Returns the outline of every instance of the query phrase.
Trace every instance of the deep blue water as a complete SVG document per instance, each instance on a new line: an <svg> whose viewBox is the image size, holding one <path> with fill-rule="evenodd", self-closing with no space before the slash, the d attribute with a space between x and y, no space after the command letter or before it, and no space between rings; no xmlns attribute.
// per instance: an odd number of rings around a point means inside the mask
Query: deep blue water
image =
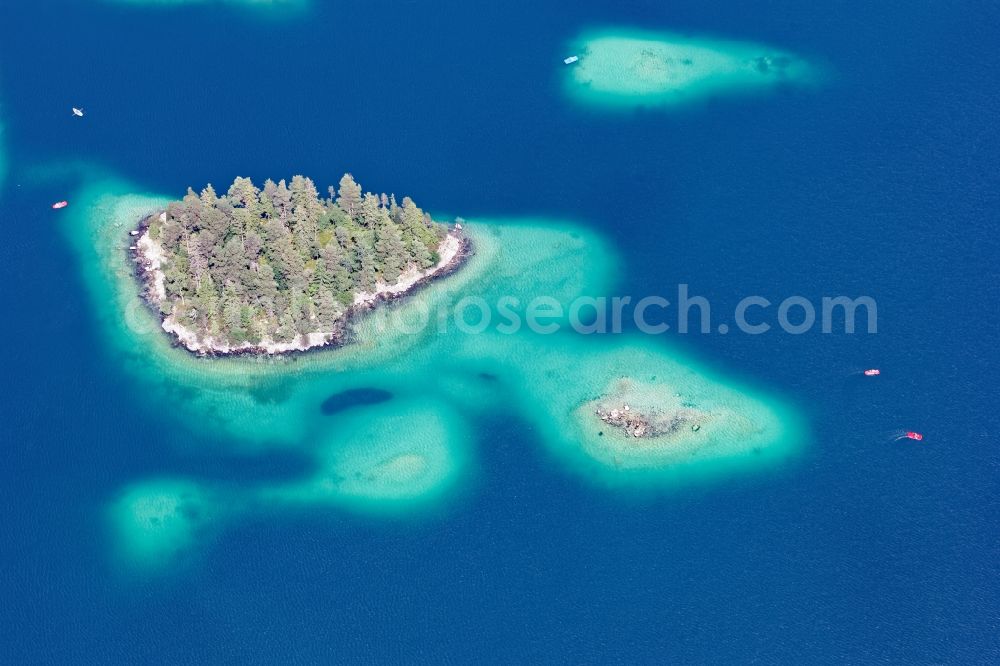
<svg viewBox="0 0 1000 666"><path fill-rule="evenodd" d="M306 17L274 21L230 7L142 10L81 1L30 3L0 3L0 97L11 166L0 215L0 283L4 328L21 343L3 350L0 652L2 662L453 661L943 663L994 663L1000 658L997 355L1000 67L994 53L1000 11L993 3L881 2L718 4L698 1L614 3L317 3ZM152 191L172 193L245 174L258 181L304 173L331 184L346 169L373 188L411 193L423 206L465 216L546 214L576 220L604 231L625 258L622 293L671 292L681 281L725 311L744 295L872 295L879 303L878 335L671 335L668 343L721 372L784 396L807 416L812 439L795 462L775 470L637 499L607 492L563 469L521 423L483 422L474 445L479 464L469 491L440 514L412 521L362 519L334 512L254 517L227 530L182 577L127 580L112 570L98 516L103 503L128 481L169 472L229 480L297 476L308 462L284 455L232 456L221 441L184 442L168 415L157 419L101 344L70 249L49 227L59 184L31 187L29 168L73 159L100 163ZM720 100L681 110L610 114L583 110L562 96L557 66L566 42L584 27L617 23L763 41L824 63L833 75L821 89ZM925 433L924 445L887 444L881 433L905 426ZM846 374L874 364L887 371L879 382L846 382ZM70 105L84 105L87 122L71 122Z"/></svg>

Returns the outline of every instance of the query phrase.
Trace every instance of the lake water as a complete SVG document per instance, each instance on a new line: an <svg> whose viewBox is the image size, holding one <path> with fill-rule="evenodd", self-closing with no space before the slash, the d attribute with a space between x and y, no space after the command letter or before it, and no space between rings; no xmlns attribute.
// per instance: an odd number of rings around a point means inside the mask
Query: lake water
<svg viewBox="0 0 1000 666"><path fill-rule="evenodd" d="M7 0L0 7L0 125L9 169L0 194L0 280L4 302L2 496L4 571L0 657L5 663L138 661L155 663L307 661L647 661L654 662L989 663L998 657L997 352L998 74L993 45L1000 10L991 3L842 3L814 6L782 0L755 7L697 2L577 3L324 3L287 12L222 3L171 8L89 1L24 3ZM604 486L572 471L504 403L474 418L461 490L419 514L376 516L331 507L290 512L261 505L231 521L176 570L145 575L123 570L108 539L105 511L123 489L143 479L179 476L226 488L278 483L307 474L311 460L288 449L249 450L160 409L117 357L95 315L78 257L49 205L76 192L81 174L111 172L146 191L179 197L187 187L308 174L325 187L348 170L371 188L410 194L425 208L466 218L565 219L602 235L621 258L617 292L673 296L681 282L725 314L744 296L872 296L878 303L878 334L664 334L658 344L716 374L784 401L807 424L795 456L761 469L635 493ZM767 43L816 63L827 73L822 85L719 98L669 109L592 109L565 95L561 59L581 31L617 25ZM885 434L901 428L922 431L924 442L890 442ZM884 370L874 383L849 376L870 365Z"/></svg>

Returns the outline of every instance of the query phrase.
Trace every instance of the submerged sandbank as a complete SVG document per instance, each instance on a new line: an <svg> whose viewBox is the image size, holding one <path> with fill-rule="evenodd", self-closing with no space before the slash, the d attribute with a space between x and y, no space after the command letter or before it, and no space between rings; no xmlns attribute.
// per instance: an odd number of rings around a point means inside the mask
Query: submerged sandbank
<svg viewBox="0 0 1000 666"><path fill-rule="evenodd" d="M368 510L399 510L419 501L426 501L449 489L461 471L470 434L464 419L445 402L412 397L404 400L384 400L366 407L346 410L316 444L317 470L314 476L299 482L273 487L263 494L271 500L298 503L335 503Z"/></svg>
<svg viewBox="0 0 1000 666"><path fill-rule="evenodd" d="M214 497L192 481L184 479L165 479L141 482L127 488L110 506L108 512L112 533L117 543L119 552L128 563L148 567L161 568L175 564L209 535L213 522L219 518L220 498Z"/></svg>
<svg viewBox="0 0 1000 666"><path fill-rule="evenodd" d="M583 103L604 106L668 106L719 95L772 89L780 85L809 84L817 79L816 69L798 56L767 46L752 43L677 35L663 32L610 28L583 34L569 45L569 51L579 55L579 62L564 67L566 89L572 98Z"/></svg>

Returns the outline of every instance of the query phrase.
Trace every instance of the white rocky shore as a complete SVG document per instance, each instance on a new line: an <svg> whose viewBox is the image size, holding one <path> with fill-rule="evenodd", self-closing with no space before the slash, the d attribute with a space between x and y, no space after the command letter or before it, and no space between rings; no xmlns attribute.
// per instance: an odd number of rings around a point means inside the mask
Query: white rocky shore
<svg viewBox="0 0 1000 666"><path fill-rule="evenodd" d="M162 320L162 328L173 336L190 351L201 354L261 353L274 354L306 350L327 345L333 342L338 330L336 324L328 331L319 330L297 337L291 341L281 342L266 338L255 344L248 342L235 346L222 341L216 341L211 336L199 338L197 334L180 323L171 314ZM466 242L461 233L461 225L456 225L442 241L437 250L439 257L438 263L424 270L412 266L405 271L395 283L389 284L379 281L374 291L357 293L351 308L343 313L337 323L341 323L354 311L371 307L381 300L387 300L403 296L427 279L450 271L463 258ZM147 225L135 245L136 259L147 282L146 298L155 305L159 305L166 297L165 276L161 267L165 258L159 244L150 237ZM166 220L163 212L161 220Z"/></svg>

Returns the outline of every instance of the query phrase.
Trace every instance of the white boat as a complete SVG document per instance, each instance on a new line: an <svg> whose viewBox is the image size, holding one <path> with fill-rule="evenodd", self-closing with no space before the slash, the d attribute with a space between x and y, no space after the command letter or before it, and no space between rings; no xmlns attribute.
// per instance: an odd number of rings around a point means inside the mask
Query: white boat
<svg viewBox="0 0 1000 666"><path fill-rule="evenodd" d="M78 117L82 117L84 116L84 112L83 110L79 108L73 107L72 110L73 114Z"/></svg>
<svg viewBox="0 0 1000 666"><path fill-rule="evenodd" d="M578 61L579 57L575 55L574 55L564 59L563 61L565 65L569 65L574 63Z"/></svg>

